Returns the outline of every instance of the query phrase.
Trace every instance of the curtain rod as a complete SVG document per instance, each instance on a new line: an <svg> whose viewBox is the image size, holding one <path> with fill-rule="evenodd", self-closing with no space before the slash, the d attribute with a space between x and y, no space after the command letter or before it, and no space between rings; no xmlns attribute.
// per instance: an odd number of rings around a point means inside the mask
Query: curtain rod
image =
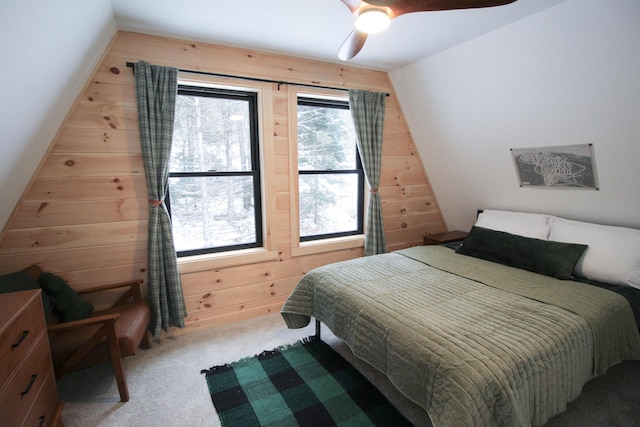
<svg viewBox="0 0 640 427"><path fill-rule="evenodd" d="M293 85L297 86L332 90L347 91L350 89L309 84L275 80L251 77L217 73L194 70L178 69L179 72L211 76L229 78L234 79L238 79L268 83L274 83L278 85L278 91L282 85ZM133 68L135 64L131 62L126 62L127 67ZM391 95L387 93L385 94L387 97Z"/></svg>

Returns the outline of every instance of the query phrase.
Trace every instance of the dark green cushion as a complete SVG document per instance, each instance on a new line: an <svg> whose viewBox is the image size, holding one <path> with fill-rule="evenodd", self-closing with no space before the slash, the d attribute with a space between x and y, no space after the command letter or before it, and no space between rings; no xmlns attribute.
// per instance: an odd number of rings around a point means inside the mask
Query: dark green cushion
<svg viewBox="0 0 640 427"><path fill-rule="evenodd" d="M35 264L25 269L17 272L7 274L0 276L0 293L15 292L36 289L40 289L40 285L38 279L42 271ZM41 292L44 311L47 316L53 309L55 305L55 299L46 292Z"/></svg>
<svg viewBox="0 0 640 427"><path fill-rule="evenodd" d="M524 237L504 232L492 230L474 226L456 253L471 256L561 279L570 279L575 265L588 246L580 244L564 243Z"/></svg>
<svg viewBox="0 0 640 427"><path fill-rule="evenodd" d="M51 273L43 273L39 279L40 284L43 289L54 297L56 301L55 307L61 317L63 322L67 322L86 318L93 310L93 305L79 296L77 292L68 285L62 278Z"/></svg>

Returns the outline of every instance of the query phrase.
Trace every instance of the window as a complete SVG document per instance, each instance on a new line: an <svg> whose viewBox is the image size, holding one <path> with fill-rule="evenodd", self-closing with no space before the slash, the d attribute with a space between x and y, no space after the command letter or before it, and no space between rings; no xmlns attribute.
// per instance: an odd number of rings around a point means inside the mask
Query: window
<svg viewBox="0 0 640 427"><path fill-rule="evenodd" d="M168 208L171 214L177 256L185 256L258 247L262 246L262 220L257 101L256 92L180 85L178 91L173 141L170 163Z"/></svg>
<svg viewBox="0 0 640 427"><path fill-rule="evenodd" d="M364 174L356 146L356 138L353 122L347 101L306 97L298 97L297 117L298 147L298 189L299 233L301 242L322 239L363 234Z"/></svg>

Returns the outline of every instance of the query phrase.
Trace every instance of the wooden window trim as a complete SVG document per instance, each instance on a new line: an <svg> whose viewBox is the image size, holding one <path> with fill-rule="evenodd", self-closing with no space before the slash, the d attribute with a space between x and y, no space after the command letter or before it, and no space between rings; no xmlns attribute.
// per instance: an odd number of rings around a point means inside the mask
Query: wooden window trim
<svg viewBox="0 0 640 427"><path fill-rule="evenodd" d="M180 84L200 86L206 85L226 89L252 91L258 93L258 132L261 155L260 160L261 174L262 218L263 242L262 247L212 253L182 257L178 258L178 266L180 273L187 273L248 264L277 260L278 256L277 244L278 238L277 234L275 190L275 147L273 101L273 84L258 82L245 82L241 85L230 84L228 79L210 76L194 76L186 73L179 76Z"/></svg>
<svg viewBox="0 0 640 427"><path fill-rule="evenodd" d="M319 89L313 89L290 86L288 90L289 153L290 177L289 183L290 209L291 253L292 257L302 256L334 251L360 248L364 247L364 233L356 235L300 242L298 183L298 164L297 119L298 97L310 97L314 96L344 100L344 92ZM368 205L368 192L365 191L364 207ZM363 229L366 229L366 213L365 215Z"/></svg>

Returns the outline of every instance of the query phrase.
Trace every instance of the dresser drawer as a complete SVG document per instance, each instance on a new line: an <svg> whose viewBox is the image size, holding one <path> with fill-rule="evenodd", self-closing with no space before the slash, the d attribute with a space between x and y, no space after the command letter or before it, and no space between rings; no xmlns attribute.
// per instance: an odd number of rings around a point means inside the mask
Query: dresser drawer
<svg viewBox="0 0 640 427"><path fill-rule="evenodd" d="M15 368L19 362L25 355L38 336L45 328L42 305L38 296L25 305L23 311L17 315L7 324L3 326L0 336L0 388Z"/></svg>
<svg viewBox="0 0 640 427"><path fill-rule="evenodd" d="M42 388L38 394L35 402L24 422L23 427L51 426L55 419L55 412L58 408L57 401L57 392L54 373L52 371L44 380Z"/></svg>
<svg viewBox="0 0 640 427"><path fill-rule="evenodd" d="M9 426L21 426L24 418L34 403L48 376L51 376L52 370L51 360L47 357L48 353L48 342L46 333L42 330L38 337L32 349L20 364L14 374L0 391L0 413L3 414L2 424Z"/></svg>

